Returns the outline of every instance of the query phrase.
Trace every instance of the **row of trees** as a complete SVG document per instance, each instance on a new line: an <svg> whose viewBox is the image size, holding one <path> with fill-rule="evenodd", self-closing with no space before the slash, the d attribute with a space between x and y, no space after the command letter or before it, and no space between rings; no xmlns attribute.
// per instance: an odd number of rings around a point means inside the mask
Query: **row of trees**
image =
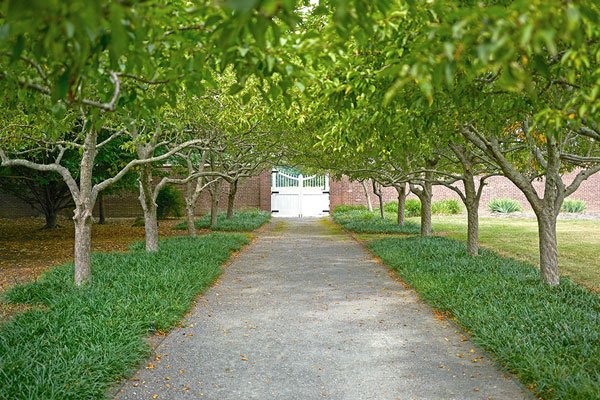
<svg viewBox="0 0 600 400"><path fill-rule="evenodd" d="M36 0L27 5L9 0L1 4L0 79L4 109L0 155L4 167L26 167L59 174L69 189L75 208L76 243L75 262L76 283L89 281L89 244L92 209L99 195L136 168L140 173L140 192L148 229L154 227L156 187L152 187L152 163L181 163L188 194L188 208L193 207L193 194L206 185L213 194L220 191L221 178L234 187L249 171L247 165L257 165L283 153L273 147L303 149L302 154L292 153L294 163L304 162L397 188L401 201L409 188L422 199L422 235L430 234L431 186L440 183L458 192L469 213L469 253L477 255L478 202L487 177L500 174L508 178L525 194L539 221L541 282L558 285L556 219L563 199L600 168L597 96L600 90L599 4L593 0L567 3L555 0L469 2L450 0L425 2L403 1L323 0L318 2L261 0L252 2L157 1L88 2L83 0ZM100 179L96 166L97 156L117 139L132 158ZM70 152L78 153L76 173L62 164ZM25 157L36 144L48 149L38 160ZM563 182L563 172L578 170L574 182ZM537 193L532 183L539 178L545 181L544 193ZM152 232L148 232L148 250L156 249Z"/></svg>
<svg viewBox="0 0 600 400"><path fill-rule="evenodd" d="M597 97L600 90L599 4L593 0L564 4L558 1L502 2L437 2L390 2L389 7L375 12L370 27L356 27L356 31L345 37L332 25L324 25L322 34L328 41L327 56L334 60L334 68L321 64L313 70L319 84L309 85L307 107L311 113L305 124L318 131L309 144L325 150L330 157L316 164L326 169L333 168L356 179L372 178L384 185L397 188L401 204L408 188L420 198L422 235L431 233L430 212L432 184L445 185L458 193L468 212L468 252L478 255L478 205L485 182L490 176L501 175L512 181L524 194L536 215L539 229L541 282L551 285L559 285L556 220L564 198L574 192L583 181L600 170L600 159ZM563 174L577 170L574 181L564 181ZM544 182L544 191L537 192L533 184L537 179Z"/></svg>
<svg viewBox="0 0 600 400"><path fill-rule="evenodd" d="M187 199L188 215L192 215L198 193L207 185L216 200L224 179L233 189L230 200L232 205L236 187L242 179L256 173L273 154L271 145L283 126L260 105L269 90L276 92L287 81L281 80L267 85L263 79L283 70L273 64L277 59L266 51L282 29L294 21L293 15L280 15L280 27L271 19L274 9L266 4L248 10L202 4L191 9L186 1L133 2L38 1L28 3L7 1L1 3L0 73L3 107L0 159L4 168L26 168L60 176L71 197L67 202L74 207L75 241L75 283L81 285L91 281L90 254L92 211L99 196L134 171L137 175L145 221L147 251L157 251L156 196L166 183L188 184ZM153 167L165 163L180 165L185 177L164 177L154 184ZM103 159L110 159L109 168L104 167ZM213 220L216 216L216 203L213 199ZM193 235L194 224L190 223L190 231Z"/></svg>

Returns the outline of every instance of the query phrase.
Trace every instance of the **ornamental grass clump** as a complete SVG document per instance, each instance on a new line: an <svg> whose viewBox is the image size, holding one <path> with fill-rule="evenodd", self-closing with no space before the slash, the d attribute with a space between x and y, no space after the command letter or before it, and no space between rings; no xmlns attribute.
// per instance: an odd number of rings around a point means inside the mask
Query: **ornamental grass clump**
<svg viewBox="0 0 600 400"><path fill-rule="evenodd" d="M584 201L583 200L573 199L565 199L561 207L561 211L565 212L574 213L581 213L585 210L586 206Z"/></svg>
<svg viewBox="0 0 600 400"><path fill-rule="evenodd" d="M488 207L492 213L506 213L521 212L523 209L519 202L515 200L507 198L502 198L498 199L493 199L488 203Z"/></svg>

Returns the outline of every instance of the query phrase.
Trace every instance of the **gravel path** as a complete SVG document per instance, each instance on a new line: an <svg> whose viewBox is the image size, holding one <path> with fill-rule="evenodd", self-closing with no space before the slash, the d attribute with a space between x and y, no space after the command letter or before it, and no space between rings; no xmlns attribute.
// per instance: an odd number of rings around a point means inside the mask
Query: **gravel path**
<svg viewBox="0 0 600 400"><path fill-rule="evenodd" d="M421 301L412 289L407 288L386 268L375 260L359 245L327 220L307 219L275 220L273 228L262 234L229 265L220 280L199 299L198 305L182 328L173 330L159 346L151 366L141 370L122 386L118 399L414 399L522 399L527 397L518 384L493 365L468 339Z"/></svg>

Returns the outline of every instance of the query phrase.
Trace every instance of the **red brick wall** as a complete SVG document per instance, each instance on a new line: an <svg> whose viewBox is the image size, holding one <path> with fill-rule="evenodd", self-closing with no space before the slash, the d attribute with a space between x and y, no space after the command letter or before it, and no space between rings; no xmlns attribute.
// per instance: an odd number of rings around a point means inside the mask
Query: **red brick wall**
<svg viewBox="0 0 600 400"><path fill-rule="evenodd" d="M134 217L144 215L138 198L139 194L136 192L123 192L120 196L116 195L105 196L105 212L107 217ZM263 206L262 193L266 192L263 186L263 172L261 175L247 178L238 188L235 203L235 209L257 208ZM197 202L196 215L203 215L210 212L210 193L205 189L201 194ZM222 187L222 191L219 203L219 208L222 212L227 209L229 186L226 181ZM267 170L267 182L269 186L266 189L269 195L268 204L270 211L270 186L269 173ZM184 195L185 192L185 185L177 185ZM98 204L96 204L94 215L98 215Z"/></svg>
<svg viewBox="0 0 600 400"><path fill-rule="evenodd" d="M260 175L249 178L239 187L235 205L236 209L257 208L270 211L271 205L271 175L270 170L265 170ZM358 182L350 182L346 176L339 180L330 179L330 209L341 204L355 205L362 204L367 204L363 186ZM523 194L505 177L493 177L488 180L488 184L483 193L480 205L480 210L487 210L487 204L492 198L510 197L520 202L525 210L531 209ZM142 211L138 198L138 193L125 192L120 196L113 195L105 197L105 209L107 217L134 217L142 215ZM571 198L585 200L587 211L600 212L600 172L583 183ZM0 193L0 218L11 218L33 216L39 215L30 206L11 196ZM450 198L459 199L457 194L444 187L434 186L434 201ZM197 205L197 214L202 215L208 212L210 208L210 199L207 191L201 195ZM397 194L394 188L384 188L384 201L389 202L397 199ZM227 206L227 199L228 185L224 183L220 203L220 209L225 210ZM377 197L372 194L371 184L367 185L374 207L378 206ZM535 187L543 193L543 182L536 182ZM566 175L566 181L571 182L576 173ZM72 212L64 211L62 215L72 216ZM98 215L96 204L95 215ZM411 194L409 198L416 197Z"/></svg>
<svg viewBox="0 0 600 400"><path fill-rule="evenodd" d="M343 176L341 180L336 180L332 178L330 181L330 208L332 209L339 205L367 205L366 195L363 187L361 183L356 181L351 182L347 176ZM393 188L383 188L383 196L384 202L389 202L397 199L397 191ZM378 197L373 194L372 185L369 181L367 184L367 189L370 195L373 206L378 208Z"/></svg>
<svg viewBox="0 0 600 400"><path fill-rule="evenodd" d="M517 200L523 206L524 210L532 210L523 193L507 178L499 176L489 178L483 191L480 203L480 210L487 210L487 205L493 198L511 198ZM350 182L346 176L340 181L331 180L331 209L340 204L357 205L367 205L364 190L359 182ZM600 173L597 173L582 183L576 192L569 198L583 200L586 204L586 211L600 212ZM454 199L461 200L454 191L442 186L433 186L433 200ZM395 188L384 188L384 202L397 200L397 194ZM543 194L544 188L544 181L535 181L534 185L539 194ZM568 184L574 179L577 172L571 172L564 177L564 181ZM374 207L378 206L378 199L372 193L371 185L368 185ZM416 198L415 194L410 194L407 198Z"/></svg>

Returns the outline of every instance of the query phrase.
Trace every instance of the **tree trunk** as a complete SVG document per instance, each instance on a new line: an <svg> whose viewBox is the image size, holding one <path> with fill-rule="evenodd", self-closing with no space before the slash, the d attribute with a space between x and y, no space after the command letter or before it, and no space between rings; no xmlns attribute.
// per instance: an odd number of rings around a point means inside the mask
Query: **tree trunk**
<svg viewBox="0 0 600 400"><path fill-rule="evenodd" d="M540 281L551 286L555 286L559 285L558 255L557 250L556 221L556 216L553 210L546 208L536 213L537 217L539 236L540 262Z"/></svg>
<svg viewBox="0 0 600 400"><path fill-rule="evenodd" d="M75 204L75 212L73 217L75 229L74 254L74 270L75 284L79 286L90 283L92 279L91 272L91 229L93 221L93 209L96 198L93 192L92 178L93 174L94 160L96 155L97 133L92 127L84 142L82 158L80 162L79 191L77 195L72 191Z"/></svg>
<svg viewBox="0 0 600 400"><path fill-rule="evenodd" d="M91 282L91 236L92 222L91 212L87 213L83 205L80 209L76 210L76 216L74 219L75 231L74 254L74 268L75 284L80 286Z"/></svg>
<svg viewBox="0 0 600 400"><path fill-rule="evenodd" d="M385 215L383 197L381 186L378 188L377 184L375 180L372 180L372 185L374 194L378 197L380 209L380 215L381 219L385 219Z"/></svg>
<svg viewBox="0 0 600 400"><path fill-rule="evenodd" d="M467 255L475 256L479 254L478 229L479 225L478 218L478 198L477 201L467 201L465 205L467 210L468 229L467 230Z"/></svg>
<svg viewBox="0 0 600 400"><path fill-rule="evenodd" d="M428 237L426 236L431 236L432 231L431 224L431 209L432 199L431 190L424 190L423 195L419 196L421 203L421 236Z"/></svg>
<svg viewBox="0 0 600 400"><path fill-rule="evenodd" d="M187 226L188 234L191 238L196 236L195 221L195 207L188 204L186 204L186 214Z"/></svg>
<svg viewBox="0 0 600 400"><path fill-rule="evenodd" d="M41 229L51 229L56 228L58 227L57 220L57 216L58 212L55 210L45 210L45 226Z"/></svg>
<svg viewBox="0 0 600 400"><path fill-rule="evenodd" d="M152 187L152 166L148 164L142 164L140 168L139 174L140 200L144 214L145 228L145 245L146 251L158 251L158 231L157 206L154 200L154 195Z"/></svg>
<svg viewBox="0 0 600 400"><path fill-rule="evenodd" d="M211 195L211 215L210 228L216 226L218 219L218 211L219 201L222 183L222 179L210 185L212 186Z"/></svg>
<svg viewBox="0 0 600 400"><path fill-rule="evenodd" d="M227 219L231 219L233 217L234 213L234 207L235 197L237 192L238 186L238 180L235 180L234 182L230 184L230 187L228 197Z"/></svg>
<svg viewBox="0 0 600 400"><path fill-rule="evenodd" d="M98 202L99 200L99 219L98 224L104 224L106 223L105 216L104 199L104 195L101 193L100 192Z"/></svg>
<svg viewBox="0 0 600 400"><path fill-rule="evenodd" d="M398 202L397 221L398 225L404 226L405 224L405 211L406 189L406 184L401 185L403 186L397 186L395 187L397 191L398 195Z"/></svg>
<svg viewBox="0 0 600 400"><path fill-rule="evenodd" d="M366 183L363 179L362 181L360 181L365 193L368 208L369 212L373 212L373 208L370 194L367 187Z"/></svg>

